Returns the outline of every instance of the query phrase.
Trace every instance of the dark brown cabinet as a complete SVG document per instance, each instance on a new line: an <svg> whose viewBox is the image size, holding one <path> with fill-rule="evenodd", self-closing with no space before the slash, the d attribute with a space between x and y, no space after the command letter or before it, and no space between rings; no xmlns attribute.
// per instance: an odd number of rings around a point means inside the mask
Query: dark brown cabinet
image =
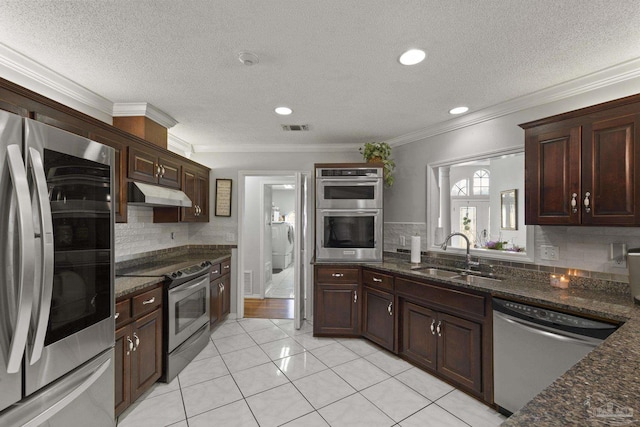
<svg viewBox="0 0 640 427"><path fill-rule="evenodd" d="M361 308L360 297L360 269L341 266L321 265L315 265L314 322L314 335L360 336L359 314Z"/></svg>
<svg viewBox="0 0 640 427"><path fill-rule="evenodd" d="M640 225L640 182L637 178L636 168L640 166L640 103L635 96L520 125L525 129L525 224L552 225L618 225L627 226Z"/></svg>
<svg viewBox="0 0 640 427"><path fill-rule="evenodd" d="M181 174L182 170L181 165L177 160L156 152L151 149L144 149L137 147L129 147L128 156L128 177L133 180L175 188L181 188Z"/></svg>
<svg viewBox="0 0 640 427"><path fill-rule="evenodd" d="M105 130L89 133L89 138L93 140L114 148L115 152L115 158L114 173L115 181L114 186L115 210L116 222L127 222L127 153L127 143L126 139L114 133L111 133Z"/></svg>
<svg viewBox="0 0 640 427"><path fill-rule="evenodd" d="M230 312L231 274L230 276L231 259L229 258L213 265L210 272L210 326L212 327L221 321L225 319Z"/></svg>
<svg viewBox="0 0 640 427"><path fill-rule="evenodd" d="M182 189L193 202L192 207L188 208L181 208L181 221L186 222L209 222L209 170L190 168L185 166L183 169L183 185Z"/></svg>
<svg viewBox="0 0 640 427"><path fill-rule="evenodd" d="M119 415L158 380L162 374L162 287L157 287L136 295L118 300L116 304L115 358L115 415Z"/></svg>
<svg viewBox="0 0 640 427"><path fill-rule="evenodd" d="M390 351L394 351L395 343L395 328L396 318L394 297L393 290L393 277L388 275L376 272L371 270L363 269L362 276L363 280L362 295L362 335L367 338Z"/></svg>

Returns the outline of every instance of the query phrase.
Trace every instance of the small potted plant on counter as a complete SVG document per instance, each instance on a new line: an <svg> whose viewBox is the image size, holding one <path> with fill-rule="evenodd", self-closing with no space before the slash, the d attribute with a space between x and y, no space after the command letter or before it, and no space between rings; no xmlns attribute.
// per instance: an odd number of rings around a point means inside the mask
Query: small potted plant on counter
<svg viewBox="0 0 640 427"><path fill-rule="evenodd" d="M365 143L364 146L359 148L359 150L363 157L367 162L381 162L384 167L383 172L385 185L389 187L393 185L394 179L392 173L395 167L395 163L391 158L391 148L389 144L385 142L372 142L370 143Z"/></svg>

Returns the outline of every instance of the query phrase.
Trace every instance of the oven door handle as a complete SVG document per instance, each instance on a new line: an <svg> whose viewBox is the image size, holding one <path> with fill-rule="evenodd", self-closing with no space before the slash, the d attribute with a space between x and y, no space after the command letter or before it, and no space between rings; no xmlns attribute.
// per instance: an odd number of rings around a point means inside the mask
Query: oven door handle
<svg viewBox="0 0 640 427"><path fill-rule="evenodd" d="M207 285L208 283L208 274L199 279L195 279L199 281L186 287L179 286L170 290L169 293L172 297L189 291L198 287L203 287Z"/></svg>
<svg viewBox="0 0 640 427"><path fill-rule="evenodd" d="M330 182L333 183L342 183L349 186L358 185L367 185L372 183L374 184L378 184L382 181L380 179L372 178L361 178L350 177L346 178L320 178L320 183Z"/></svg>
<svg viewBox="0 0 640 427"><path fill-rule="evenodd" d="M48 197L47 185L42 158L38 150L29 147L28 159L34 182L34 191L39 211L41 252L41 274L39 287L40 291L39 295L35 295L38 306L36 310L37 314L33 327L35 332L30 351L29 363L32 365L38 361L42 355L49 317L52 299L52 290L54 267L54 253L53 230L51 209Z"/></svg>
<svg viewBox="0 0 640 427"><path fill-rule="evenodd" d="M320 209L320 212L324 214L327 213L350 214L368 214L377 215L381 213L381 209Z"/></svg>

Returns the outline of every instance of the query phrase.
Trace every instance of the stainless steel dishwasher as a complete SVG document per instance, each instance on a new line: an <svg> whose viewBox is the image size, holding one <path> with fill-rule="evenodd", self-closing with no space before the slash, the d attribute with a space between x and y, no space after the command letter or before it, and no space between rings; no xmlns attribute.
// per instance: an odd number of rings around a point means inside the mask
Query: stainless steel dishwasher
<svg viewBox="0 0 640 427"><path fill-rule="evenodd" d="M597 321L516 302L493 298L494 399L502 414L509 415L518 410L577 362L617 329L618 325Z"/></svg>

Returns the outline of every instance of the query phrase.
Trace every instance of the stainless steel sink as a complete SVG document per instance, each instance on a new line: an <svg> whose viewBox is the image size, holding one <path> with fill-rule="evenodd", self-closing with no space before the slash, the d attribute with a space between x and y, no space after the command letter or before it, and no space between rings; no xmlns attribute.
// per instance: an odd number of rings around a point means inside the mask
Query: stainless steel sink
<svg viewBox="0 0 640 427"><path fill-rule="evenodd" d="M435 268L431 268L427 267L428 268L421 268L413 270L415 271L419 271L426 274L438 277L447 278L452 278L460 275L458 274L460 273Z"/></svg>
<svg viewBox="0 0 640 427"><path fill-rule="evenodd" d="M471 275L458 275L450 278L467 282L468 284L479 285L494 285L501 282L501 279L485 277L481 276Z"/></svg>

